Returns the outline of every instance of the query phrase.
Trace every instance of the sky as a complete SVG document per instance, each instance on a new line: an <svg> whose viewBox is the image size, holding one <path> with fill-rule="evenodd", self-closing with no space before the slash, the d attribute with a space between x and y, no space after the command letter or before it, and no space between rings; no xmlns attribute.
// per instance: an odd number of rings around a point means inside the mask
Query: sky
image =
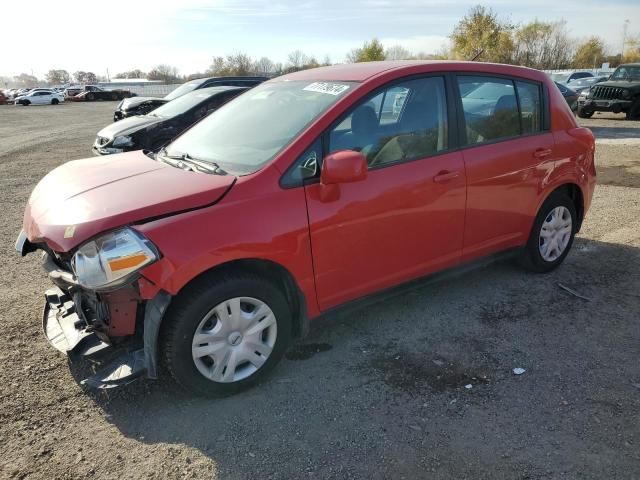
<svg viewBox="0 0 640 480"><path fill-rule="evenodd" d="M609 0L594 2L579 0L502 0L481 2L477 0L435 1L401 0L242 0L115 0L58 4L43 0L32 0L25 9L19 9L21 20L5 18L0 29L0 75L11 76L24 72L41 77L50 69L82 70L104 75L139 68L145 71L160 63L174 65L183 74L202 72L210 65L212 57L244 52L255 58L266 56L277 62L285 62L289 52L298 49L321 60L328 56L333 63L343 62L348 51L377 36L385 46L401 45L413 52L435 53L445 45L454 26L471 7L479 3L492 8L501 18L516 23L526 23L537 18L545 21L566 20L570 34L579 39L595 34L604 38L612 53L618 53L622 45L624 19L629 19L628 34L640 34L640 0Z"/></svg>

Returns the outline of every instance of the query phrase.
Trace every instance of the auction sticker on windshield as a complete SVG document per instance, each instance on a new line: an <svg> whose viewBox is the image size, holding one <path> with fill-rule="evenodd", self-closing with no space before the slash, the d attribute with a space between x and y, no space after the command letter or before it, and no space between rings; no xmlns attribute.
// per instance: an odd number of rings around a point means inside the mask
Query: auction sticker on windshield
<svg viewBox="0 0 640 480"><path fill-rule="evenodd" d="M349 88L349 85L331 83L323 82L315 82L303 88L303 90L315 92L324 93L332 95L338 95L340 94Z"/></svg>

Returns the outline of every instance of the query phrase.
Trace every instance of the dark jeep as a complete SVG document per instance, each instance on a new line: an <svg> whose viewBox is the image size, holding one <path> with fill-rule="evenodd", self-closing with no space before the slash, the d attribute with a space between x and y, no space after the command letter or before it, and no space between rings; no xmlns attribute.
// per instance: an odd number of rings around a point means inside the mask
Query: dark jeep
<svg viewBox="0 0 640 480"><path fill-rule="evenodd" d="M627 120L640 120L640 63L619 65L608 80L593 86L585 96L580 98L577 113L580 118L589 118L597 111L608 111L616 113L625 112Z"/></svg>

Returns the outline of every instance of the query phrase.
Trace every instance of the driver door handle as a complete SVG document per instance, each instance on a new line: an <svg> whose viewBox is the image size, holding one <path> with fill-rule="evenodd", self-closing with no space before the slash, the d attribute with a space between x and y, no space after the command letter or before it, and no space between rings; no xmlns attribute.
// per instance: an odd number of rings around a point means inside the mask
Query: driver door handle
<svg viewBox="0 0 640 480"><path fill-rule="evenodd" d="M551 155L553 151L549 148L539 148L533 152L533 156L536 158L545 158Z"/></svg>
<svg viewBox="0 0 640 480"><path fill-rule="evenodd" d="M449 182L459 177L460 173L459 171L452 171L454 172L446 171L442 171L432 178L435 183L439 183L441 184Z"/></svg>

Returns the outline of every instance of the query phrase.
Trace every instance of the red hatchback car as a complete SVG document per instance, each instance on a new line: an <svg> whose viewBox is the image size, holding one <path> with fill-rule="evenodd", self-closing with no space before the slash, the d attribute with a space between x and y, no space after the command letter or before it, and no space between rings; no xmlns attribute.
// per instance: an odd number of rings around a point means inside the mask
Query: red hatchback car
<svg viewBox="0 0 640 480"><path fill-rule="evenodd" d="M139 375L155 378L163 365L183 387L205 394L228 394L254 383L277 364L292 339L305 334L309 320L340 305L432 273L510 249L518 250L526 267L542 273L557 267L564 259L589 207L595 185L594 138L590 130L579 127L558 89L543 72L513 66L462 62L376 62L306 70L277 78L244 93L191 128L158 153L139 151L69 162L51 172L33 189L16 246L21 255L41 248L45 267L56 288L47 291L43 322L48 341L59 350L83 356L99 355L113 347L122 348L123 356L84 382L93 387L109 387L126 383Z"/></svg>

